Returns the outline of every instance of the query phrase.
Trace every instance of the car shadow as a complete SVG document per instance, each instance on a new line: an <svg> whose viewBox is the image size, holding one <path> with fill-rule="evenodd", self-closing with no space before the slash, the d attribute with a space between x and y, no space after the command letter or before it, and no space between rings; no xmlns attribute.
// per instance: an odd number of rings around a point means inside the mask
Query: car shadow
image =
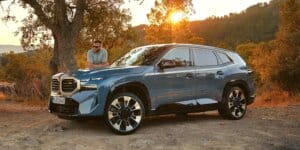
<svg viewBox="0 0 300 150"><path fill-rule="evenodd" d="M192 113L185 115L176 115L172 114L168 115L163 115L146 117L141 127L141 128L146 129L154 128L158 126L164 126L181 123L201 122L205 122L213 120L220 120L222 119L217 113L213 112L205 113L207 112L203 113ZM62 125L66 126L67 130L83 130L86 132L100 133L106 135L104 134L109 134L109 135L113 134L107 126L104 120L104 118L100 117L102 118L93 118L76 120L68 121L61 121Z"/></svg>

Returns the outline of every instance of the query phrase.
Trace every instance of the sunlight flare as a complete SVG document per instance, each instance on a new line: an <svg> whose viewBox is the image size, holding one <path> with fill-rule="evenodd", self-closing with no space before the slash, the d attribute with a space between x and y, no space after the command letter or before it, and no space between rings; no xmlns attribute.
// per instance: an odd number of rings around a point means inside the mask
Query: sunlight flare
<svg viewBox="0 0 300 150"><path fill-rule="evenodd" d="M184 13L181 11L176 11L178 12L174 12L170 15L169 20L170 18L171 22L175 24L183 20L184 18Z"/></svg>

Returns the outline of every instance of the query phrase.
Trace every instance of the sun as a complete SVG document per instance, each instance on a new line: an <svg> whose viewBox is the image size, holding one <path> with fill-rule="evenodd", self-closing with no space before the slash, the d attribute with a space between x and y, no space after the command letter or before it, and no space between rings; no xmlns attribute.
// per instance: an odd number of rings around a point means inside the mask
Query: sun
<svg viewBox="0 0 300 150"><path fill-rule="evenodd" d="M176 11L178 12L174 12L170 15L169 20L170 18L171 22L175 24L183 20L184 16L184 13L181 11Z"/></svg>

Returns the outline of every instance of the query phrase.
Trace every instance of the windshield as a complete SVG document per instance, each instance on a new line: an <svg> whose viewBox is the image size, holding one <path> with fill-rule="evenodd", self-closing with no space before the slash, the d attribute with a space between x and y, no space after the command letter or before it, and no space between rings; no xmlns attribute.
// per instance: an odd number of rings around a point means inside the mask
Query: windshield
<svg viewBox="0 0 300 150"><path fill-rule="evenodd" d="M134 66L149 65L153 65L153 64L155 61L157 59L163 54L167 51L168 48L165 46L154 46L150 47L139 47L132 50L119 59L114 62L111 66L111 67L126 66Z"/></svg>

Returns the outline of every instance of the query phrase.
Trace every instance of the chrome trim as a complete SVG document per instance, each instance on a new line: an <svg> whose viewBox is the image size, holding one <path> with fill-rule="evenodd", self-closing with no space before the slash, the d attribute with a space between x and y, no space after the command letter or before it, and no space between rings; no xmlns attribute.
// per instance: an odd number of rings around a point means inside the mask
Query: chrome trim
<svg viewBox="0 0 300 150"><path fill-rule="evenodd" d="M66 76L65 75L61 77L60 82L60 88L61 86L60 91L63 96L70 96L74 94L76 92L80 90L80 80L79 80L74 77L72 77ZM63 92L62 89L62 81L65 79L72 79L76 81L77 85L75 89L71 92Z"/></svg>
<svg viewBox="0 0 300 150"><path fill-rule="evenodd" d="M169 74L181 73L185 73L193 71L195 71L195 69L190 69L192 70L185 70L175 71L161 72L150 73L146 73L144 76L160 75Z"/></svg>
<svg viewBox="0 0 300 150"><path fill-rule="evenodd" d="M72 95L76 92L79 91L81 86L80 85L80 80L76 79L75 77L71 77L66 75L63 73L60 73L53 75L51 79L56 79L57 81L58 79L59 84L58 91L53 91L52 88L52 80L51 81L51 94L49 95L54 96L64 96L68 97ZM62 81L65 79L71 79L75 80L75 81L77 85L75 89L71 92L63 92L62 89Z"/></svg>
<svg viewBox="0 0 300 150"><path fill-rule="evenodd" d="M81 85L82 88L97 89L97 85L95 84L89 84L87 85Z"/></svg>

